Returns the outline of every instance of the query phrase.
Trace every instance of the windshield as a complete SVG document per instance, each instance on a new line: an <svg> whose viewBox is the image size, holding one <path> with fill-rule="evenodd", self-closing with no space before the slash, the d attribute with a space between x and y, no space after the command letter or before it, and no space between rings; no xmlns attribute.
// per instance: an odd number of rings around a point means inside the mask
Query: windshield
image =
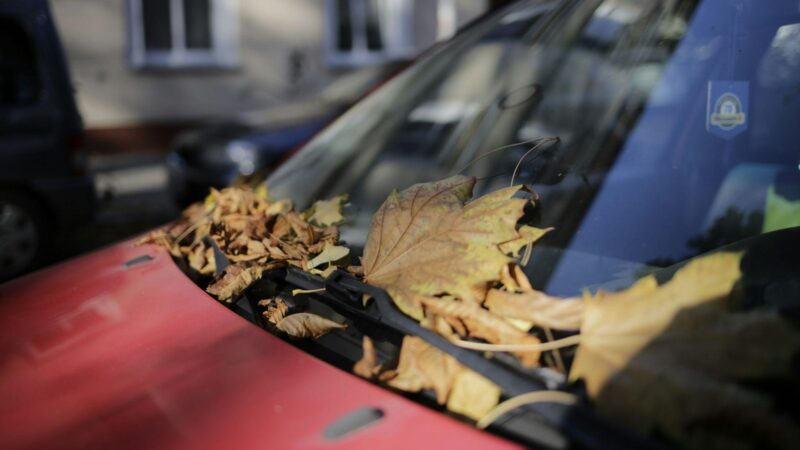
<svg viewBox="0 0 800 450"><path fill-rule="evenodd" d="M536 286L556 295L574 295L585 289L625 287L645 273L760 233L800 225L800 131L796 125L800 110L800 13L795 1L774 1L767 7L755 0L658 1L634 0L570 2L522 2L473 27L447 45L437 49L339 119L267 180L272 194L293 199L301 206L341 193L350 193L351 202L341 236L351 248L363 247L371 217L391 190L460 173L477 177L476 195L518 182L533 186L540 199L533 225L556 228L538 246L526 271Z"/></svg>

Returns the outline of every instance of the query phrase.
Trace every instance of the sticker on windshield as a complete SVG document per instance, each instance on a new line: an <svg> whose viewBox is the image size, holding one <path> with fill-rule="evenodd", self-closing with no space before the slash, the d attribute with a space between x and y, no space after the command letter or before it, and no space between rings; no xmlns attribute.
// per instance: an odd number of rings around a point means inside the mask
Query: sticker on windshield
<svg viewBox="0 0 800 450"><path fill-rule="evenodd" d="M743 81L709 81L708 86L706 129L713 134L725 139L731 139L747 129L749 97L749 82Z"/></svg>

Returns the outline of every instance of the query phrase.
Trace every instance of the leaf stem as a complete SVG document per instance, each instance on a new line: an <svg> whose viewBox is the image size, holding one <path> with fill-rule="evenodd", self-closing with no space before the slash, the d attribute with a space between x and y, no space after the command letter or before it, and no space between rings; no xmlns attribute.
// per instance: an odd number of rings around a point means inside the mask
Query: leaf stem
<svg viewBox="0 0 800 450"><path fill-rule="evenodd" d="M538 403L559 403L569 405L577 404L579 398L572 394L561 391L551 391L544 390L530 392L513 397L501 403L494 408L476 423L476 428L485 429L501 416L515 409L527 404Z"/></svg>
<svg viewBox="0 0 800 450"><path fill-rule="evenodd" d="M575 334L567 337L544 343L536 344L499 344L481 343L457 339L450 341L456 346L473 350L499 352L538 352L558 349L579 344L581 338L580 334Z"/></svg>

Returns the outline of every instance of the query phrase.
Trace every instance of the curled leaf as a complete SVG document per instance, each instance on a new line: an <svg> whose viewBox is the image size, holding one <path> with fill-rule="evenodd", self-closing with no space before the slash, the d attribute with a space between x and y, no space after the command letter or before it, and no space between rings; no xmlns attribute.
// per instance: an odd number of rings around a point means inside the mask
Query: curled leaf
<svg viewBox="0 0 800 450"><path fill-rule="evenodd" d="M310 313L299 313L289 315L278 321L276 325L278 329L295 338L312 338L316 339L332 331L346 328L346 326L320 316Z"/></svg>
<svg viewBox="0 0 800 450"><path fill-rule="evenodd" d="M265 311L263 313L264 318L271 323L276 324L282 320L289 313L289 306L280 298L273 299L267 299L259 301L259 305L265 307Z"/></svg>
<svg viewBox="0 0 800 450"><path fill-rule="evenodd" d="M500 316L511 319L516 319L530 322L541 327L566 330L574 330L580 328L583 308L583 300L576 298L565 299L549 296L541 292L534 290L522 293L516 293L495 289L491 289L488 293L484 305L491 311Z"/></svg>
<svg viewBox="0 0 800 450"><path fill-rule="evenodd" d="M252 283L261 278L264 271L268 270L269 266L253 266L245 267L239 264L232 264L227 267L223 273L223 276L210 284L206 291L215 296L220 300L227 303L231 303L241 295Z"/></svg>
<svg viewBox="0 0 800 450"><path fill-rule="evenodd" d="M379 370L376 360L376 355L374 345L371 339L365 335L362 342L363 354L362 358L354 364L353 371L355 374L367 379L373 379Z"/></svg>

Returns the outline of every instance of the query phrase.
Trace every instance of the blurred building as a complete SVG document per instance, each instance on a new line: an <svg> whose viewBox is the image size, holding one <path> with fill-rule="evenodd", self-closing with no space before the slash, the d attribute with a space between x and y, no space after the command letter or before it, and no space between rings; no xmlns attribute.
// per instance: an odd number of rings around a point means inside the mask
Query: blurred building
<svg viewBox="0 0 800 450"><path fill-rule="evenodd" d="M361 66L412 57L436 41L450 36L463 24L481 14L490 4L484 0L60 0L50 2L70 63L72 75L87 130L87 146L94 151L133 150L163 148L174 133L201 120L274 105L299 96L313 95L340 73Z"/></svg>

